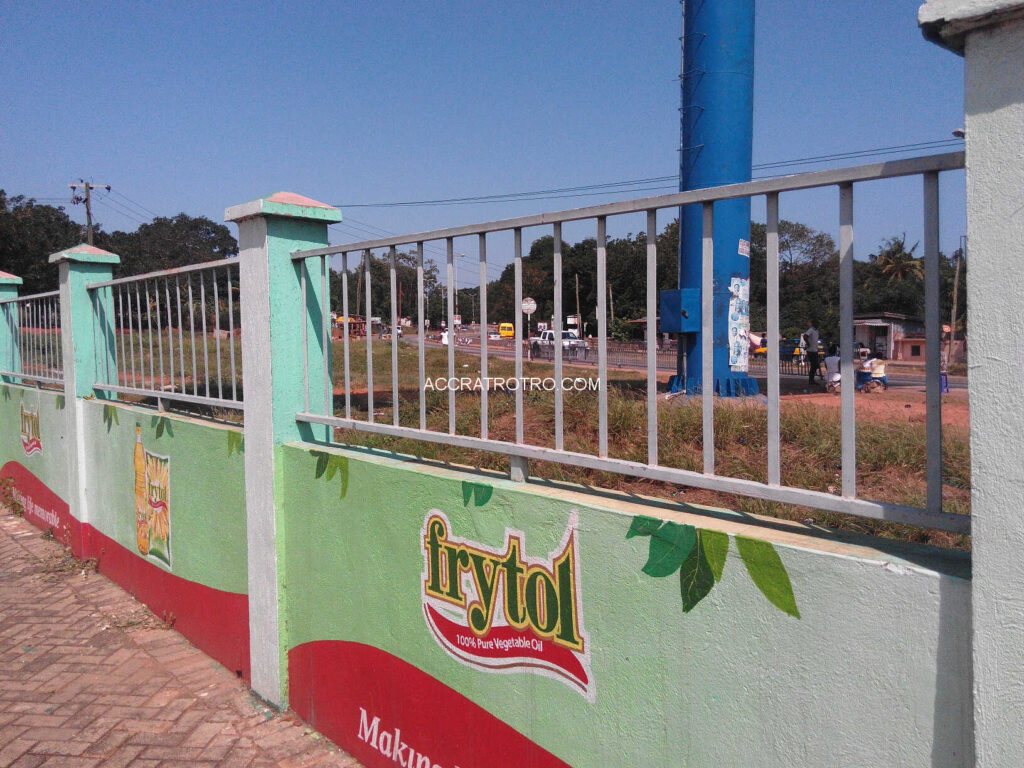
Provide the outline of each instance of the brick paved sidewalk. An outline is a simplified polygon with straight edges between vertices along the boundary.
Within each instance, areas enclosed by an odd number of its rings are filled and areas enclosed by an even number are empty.
[[[108,579],[85,568],[27,522],[0,509],[0,767],[25,768],[48,766],[122,768],[197,766],[221,767],[262,766],[359,768],[359,764],[291,716],[279,714],[261,704],[233,674],[196,649]]]

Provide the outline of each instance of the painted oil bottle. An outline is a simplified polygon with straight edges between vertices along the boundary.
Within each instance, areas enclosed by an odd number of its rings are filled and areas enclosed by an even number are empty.
[[[133,461],[135,476],[135,512],[137,532],[137,545],[139,552],[145,555],[149,553],[149,518],[150,508],[146,486],[146,472],[145,451],[142,443],[141,428],[137,423],[136,428],[136,443],[134,448]]]

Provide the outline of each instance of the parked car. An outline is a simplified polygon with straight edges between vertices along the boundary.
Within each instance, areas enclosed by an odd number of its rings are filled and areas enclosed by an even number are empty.
[[[563,330],[561,342],[564,356],[571,359],[576,358],[586,360],[589,349],[587,343],[579,338],[574,331]],[[554,354],[555,334],[553,330],[544,330],[536,337],[531,340],[531,352],[534,357],[545,357],[552,358]]]
[[[501,323],[499,326],[499,333],[501,338],[514,338],[515,334],[515,328],[514,324],[510,323]]]
[[[501,333],[494,331],[492,331],[487,333],[488,340],[501,340],[502,338]]]

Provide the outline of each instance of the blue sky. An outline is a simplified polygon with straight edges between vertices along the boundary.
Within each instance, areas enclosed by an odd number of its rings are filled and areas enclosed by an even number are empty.
[[[347,222],[331,231],[335,243],[482,221],[669,191],[644,187],[645,192],[483,205],[353,208],[351,204],[445,198],[577,186],[677,173],[679,33],[678,0],[502,3],[472,2],[200,3],[0,3],[0,63],[6,76],[0,99],[0,188],[41,198],[65,198],[69,182],[84,177],[113,186],[118,195],[98,201],[94,213],[106,229],[132,229],[151,213],[205,215],[221,221],[224,207],[286,189],[341,206]],[[962,125],[962,59],[923,40],[915,22],[919,0],[757,1],[754,162],[761,163],[950,138],[950,131]],[[888,235],[906,232],[911,243],[920,238],[920,180],[880,183],[858,195],[856,248],[862,257]],[[782,196],[782,215],[837,233],[837,195],[827,192]],[[942,182],[942,249],[953,251],[964,228],[963,175],[947,174]],[[500,237],[488,250],[495,276],[511,251]],[[611,234],[644,229],[639,217],[610,222]],[[592,233],[590,226],[565,229],[570,241]],[[81,205],[69,211],[84,221]]]

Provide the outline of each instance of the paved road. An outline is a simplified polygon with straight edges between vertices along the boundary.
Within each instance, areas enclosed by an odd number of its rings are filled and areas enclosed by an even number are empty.
[[[83,568],[55,542],[43,540],[39,531],[20,518],[0,510],[0,766],[15,768],[61,767],[66,768],[141,768],[277,766],[288,768],[360,768],[360,764],[316,735],[293,717],[279,714],[262,705],[233,674],[193,647],[178,633],[162,627],[152,614],[106,578]]]
[[[609,349],[609,367],[613,370],[630,370],[645,371],[643,356],[629,352],[620,354]],[[887,376],[889,385],[895,388],[924,387],[924,373],[918,374],[910,372],[900,372]],[[488,347],[488,356],[511,360],[515,357],[514,348],[503,345]],[[592,366],[596,368],[597,362],[596,350],[591,348],[586,360],[562,358],[565,365]],[[967,389],[966,377],[955,376],[948,379],[950,389]],[[479,355],[479,344],[477,339],[473,338],[473,343],[456,347],[459,351]],[[764,366],[752,366],[750,373],[756,378],[763,378],[767,375]],[[806,373],[787,373],[782,371],[780,377],[791,380],[806,379]],[[448,347],[437,342],[425,341],[425,347],[444,349]],[[659,373],[675,372],[674,364],[668,368],[664,364],[659,367]],[[406,343],[415,344],[416,336],[412,335],[405,338]],[[524,362],[529,356],[524,352]],[[533,362],[544,362],[544,360],[536,360]]]

